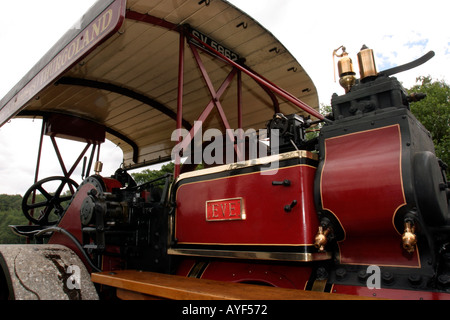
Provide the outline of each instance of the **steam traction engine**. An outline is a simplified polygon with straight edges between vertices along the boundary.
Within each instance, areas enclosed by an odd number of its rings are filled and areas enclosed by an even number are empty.
[[[108,258],[113,247],[120,252],[122,267],[149,270],[214,280],[260,284],[297,289],[392,298],[445,298],[448,286],[448,186],[445,176],[445,164],[436,158],[430,134],[409,111],[409,104],[412,99],[395,78],[383,74],[376,73],[371,49],[363,48],[359,55],[369,55],[369,60],[360,58],[362,74],[359,83],[346,88],[347,94],[332,98],[333,123],[324,125],[317,138],[306,140],[305,133],[311,121],[299,116],[278,114],[268,122],[268,132],[277,130],[276,138],[280,154],[184,173],[169,187],[169,176],[162,179],[164,187],[157,192],[154,184],[109,189],[107,180],[96,176],[87,179],[74,197],[83,199],[76,211],[81,213],[83,238],[93,242],[92,248],[103,257],[101,269],[105,270],[116,259]],[[340,66],[341,75],[350,75],[342,69],[342,60]]]
[[[278,114],[268,122],[268,132],[277,130],[278,135],[272,135],[281,152],[260,158],[182,173],[176,181],[169,175],[143,185],[136,185],[125,170],[118,170],[112,178],[106,178],[96,175],[89,177],[80,185],[58,226],[82,239],[78,247],[61,233],[55,233],[48,243],[62,243],[76,252],[85,251],[82,255],[91,271],[135,269],[215,280],[268,285],[278,287],[356,295],[365,295],[392,298],[445,298],[448,287],[448,185],[445,179],[445,166],[435,155],[430,135],[409,111],[411,98],[396,79],[382,74],[363,74],[358,84],[352,85],[343,96],[332,96],[333,123],[324,125],[317,138],[306,140],[305,133],[311,122],[300,116]],[[375,65],[369,58],[370,66],[361,66],[362,71]]]
[[[158,274],[178,278],[200,278],[205,280],[262,285],[261,292],[269,286],[301,291],[401,299],[447,299],[450,288],[449,186],[445,174],[446,165],[436,157],[430,134],[410,112],[409,104],[423,95],[410,96],[392,75],[430,59],[432,53],[410,64],[381,72],[376,71],[372,50],[363,47],[358,57],[361,78],[357,79],[350,59],[344,48],[339,64],[340,83],[347,93],[332,96],[332,114],[315,121],[301,115],[276,113],[273,118],[266,120],[270,144],[230,140],[226,135],[222,145],[237,151],[243,142],[241,158],[196,170],[177,163],[175,172],[141,185],[135,183],[126,169],[120,168],[109,178],[101,176],[99,167],[79,185],[66,179],[59,179],[61,185],[68,184],[75,190],[72,196],[63,198],[58,190],[55,194],[43,193],[47,198],[38,216],[30,214],[30,210],[38,211],[38,205],[29,205],[28,198],[33,192],[42,189],[42,182],[35,183],[25,195],[23,209],[33,225],[13,227],[14,231],[46,245],[33,246],[19,254],[16,249],[0,248],[4,273],[0,280],[18,296],[25,280],[16,281],[18,257],[45,257],[43,265],[57,266],[62,275],[68,265],[83,266],[78,274],[82,280],[81,286],[74,286],[78,296],[108,296],[111,288],[121,289],[131,271],[135,283],[147,273],[152,275],[146,281],[156,281]],[[237,69],[242,67],[214,48],[210,39],[195,31],[189,43],[211,52]],[[101,82],[75,80],[67,76],[58,80],[58,87],[71,84],[100,87]],[[323,124],[317,136],[308,139],[307,131],[319,123]],[[130,93],[109,84],[101,88],[126,95]],[[168,21],[152,19],[151,23],[174,30]],[[145,17],[129,10],[126,18],[145,21]],[[33,289],[28,282],[24,298],[34,294],[44,286]],[[187,151],[195,147],[192,143],[183,146],[184,157],[194,156]],[[223,91],[223,86],[212,96],[215,104]],[[274,89],[271,83],[258,76],[253,77]],[[211,145],[203,144],[201,149],[211,151]],[[197,50],[192,48],[194,58],[199,62]],[[293,96],[280,91],[288,101]],[[54,223],[50,216],[51,212],[57,216]],[[70,201],[66,208],[62,206],[63,201]]]

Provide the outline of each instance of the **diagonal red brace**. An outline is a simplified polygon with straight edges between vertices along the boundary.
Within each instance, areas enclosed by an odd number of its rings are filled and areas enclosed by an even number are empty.
[[[206,51],[209,51],[225,61],[232,66],[238,69],[246,74],[257,82],[290,102],[304,111],[317,118],[324,121],[330,122],[330,120],[326,119],[323,115],[290,93],[283,89],[277,86],[268,80],[260,76],[249,70],[243,66],[228,58],[207,44],[202,41],[197,37],[191,34],[190,37],[194,39],[203,46],[209,50]]]

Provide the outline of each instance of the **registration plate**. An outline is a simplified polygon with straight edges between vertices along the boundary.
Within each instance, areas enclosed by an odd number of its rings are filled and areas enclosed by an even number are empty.
[[[218,200],[206,201],[206,221],[222,221],[245,220],[246,216],[243,204],[243,198],[234,198],[232,199],[226,199]]]
[[[226,57],[227,58],[235,62],[237,62],[240,58],[238,54],[234,52],[207,36],[197,30],[193,29],[191,29],[191,34],[198,39],[207,45]],[[204,47],[204,46],[193,39],[191,39],[191,42],[202,47]]]

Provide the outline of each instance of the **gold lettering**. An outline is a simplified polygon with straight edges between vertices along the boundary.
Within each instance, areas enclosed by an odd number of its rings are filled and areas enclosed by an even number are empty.
[[[103,33],[109,26],[111,22],[113,14],[112,11],[112,9],[110,9],[103,15],[102,20],[103,20],[101,32]]]
[[[219,217],[218,213],[219,205],[217,204],[212,204],[212,218],[216,218]]]
[[[61,65],[65,65],[67,60],[67,49],[66,49],[62,52],[61,59]]]
[[[65,68],[81,55],[83,51],[91,45],[91,43],[99,37],[111,27],[112,22],[114,15],[113,9],[110,8],[101,16],[87,29],[75,39],[67,46],[55,56],[53,60],[38,73],[35,78],[28,83],[22,90],[15,95],[15,99],[12,99],[4,108],[9,108],[13,105],[18,105],[23,103],[37,93],[37,91],[45,85],[51,80],[53,80],[60,71]],[[215,218],[219,217],[219,204],[212,206],[212,213]]]
[[[61,58],[59,55],[56,60],[57,69],[59,70],[61,67]]]
[[[220,207],[221,205],[222,215],[225,219],[226,215],[227,203],[224,203],[220,205]]]
[[[93,24],[92,31],[92,36],[91,41],[95,38],[93,37],[98,37],[100,32],[100,20],[98,21],[97,22]]]
[[[82,37],[78,37],[76,43],[76,53],[74,54],[78,55],[80,51],[84,48],[84,43],[80,48],[80,43],[82,39],[83,41],[84,37],[85,36],[80,36]]]
[[[55,72],[55,67],[56,63],[55,62],[57,61],[53,60],[49,66],[48,69],[49,67],[49,72],[50,76],[54,74]]]
[[[43,78],[45,82],[47,81],[48,77],[48,68],[45,68],[43,72]]]
[[[68,60],[71,60],[74,54],[76,49],[75,47],[75,43],[73,43],[69,46],[68,51]]]
[[[85,34],[84,35],[83,47],[84,47],[88,46],[91,41],[89,37],[89,30],[86,30]]]
[[[235,207],[235,203],[230,202],[229,205],[229,216],[232,217],[236,217],[237,215],[235,209],[236,209]]]

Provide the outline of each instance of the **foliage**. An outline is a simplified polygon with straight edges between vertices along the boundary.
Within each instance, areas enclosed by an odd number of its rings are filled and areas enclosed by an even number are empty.
[[[20,210],[22,201],[22,196],[18,195],[11,195],[1,194],[0,197],[0,212],[5,212],[5,211],[17,209]]]
[[[154,170],[146,169],[140,172],[136,173],[131,173],[131,175],[138,185],[157,179],[163,176],[168,173],[171,174],[173,173],[175,164],[173,163],[175,162],[170,162],[170,163],[163,165],[160,170]]]
[[[18,195],[8,195],[2,194],[0,197],[0,244],[12,244],[25,243],[26,239],[17,235],[13,233],[9,227],[9,225],[21,225],[28,224],[28,221],[25,217],[22,212],[21,206],[22,200],[22,196]]]
[[[410,93],[426,93],[426,98],[420,101],[411,103],[411,111],[416,117],[425,127],[431,134],[436,150],[436,156],[449,166],[450,164],[450,158],[449,154],[450,144],[450,86],[443,81],[433,81],[431,76],[417,78],[417,84],[407,91]]]
[[[318,137],[319,135],[320,130],[323,126],[323,123],[319,123],[319,124],[307,129],[306,132],[306,140],[310,140]],[[326,116],[332,113],[332,109],[331,105],[329,105],[321,104],[319,108],[319,112],[324,115]]]

